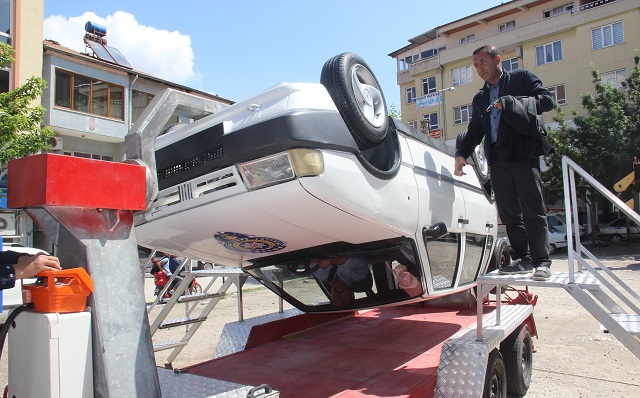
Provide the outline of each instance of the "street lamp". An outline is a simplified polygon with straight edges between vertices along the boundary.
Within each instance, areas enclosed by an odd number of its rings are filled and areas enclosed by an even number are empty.
[[[446,110],[446,108],[444,108],[444,96],[443,92],[446,91],[451,91],[455,90],[455,85],[450,87],[438,90],[438,92],[441,96],[439,104],[439,113],[441,116],[442,122],[442,126],[440,127],[441,133],[441,141],[445,142],[444,126],[445,128],[445,116],[442,110]]]

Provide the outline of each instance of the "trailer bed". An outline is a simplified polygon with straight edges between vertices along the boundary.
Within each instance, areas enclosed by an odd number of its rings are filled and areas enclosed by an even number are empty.
[[[208,397],[221,396],[245,396],[250,387],[267,384],[279,393],[281,397],[347,397],[380,396],[425,397],[434,396],[439,366],[446,366],[450,370],[440,369],[443,375],[451,374],[451,370],[469,366],[469,381],[459,374],[454,378],[468,388],[478,382],[473,368],[478,366],[469,363],[468,359],[479,355],[467,355],[475,350],[487,353],[531,314],[532,306],[511,305],[503,311],[504,325],[495,327],[494,306],[484,307],[486,329],[494,330],[484,342],[475,342],[476,309],[438,309],[415,306],[394,307],[371,310],[302,331],[288,334],[279,339],[229,355],[185,368],[181,374],[165,374],[160,376],[164,398],[173,396],[170,390],[180,391],[180,396]],[[460,386],[441,379],[439,389],[456,389]],[[199,387],[203,393],[192,395],[184,394]],[[214,389],[213,385],[229,389],[224,392]],[[445,354],[441,360],[442,348],[446,342]],[[478,379],[482,385],[484,368]],[[461,363],[454,357],[460,354]]]

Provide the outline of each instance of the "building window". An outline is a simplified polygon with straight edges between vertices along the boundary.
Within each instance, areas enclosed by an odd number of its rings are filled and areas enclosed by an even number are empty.
[[[406,89],[406,98],[407,104],[414,103],[416,99],[416,94],[415,85],[414,87],[410,87]]]
[[[99,116],[124,120],[124,88],[104,81],[56,69],[54,101],[56,106]]]
[[[432,77],[424,78],[422,80],[422,94],[424,95],[436,92],[436,80],[435,76],[430,76]]]
[[[538,66],[549,63],[559,61],[563,59],[561,41],[556,41],[554,42],[545,44],[545,45],[538,46],[535,48],[536,52],[536,62]]]
[[[423,115],[423,124],[424,128],[422,130],[423,132],[427,132],[430,130],[434,130],[439,129],[438,115],[437,111],[432,113],[426,114]]]
[[[517,56],[516,58],[507,59],[502,61],[502,69],[507,71],[511,71],[519,68],[519,64]]]
[[[11,12],[13,0],[2,0],[0,3],[0,42],[11,45],[12,32],[11,29],[11,20],[12,14]]]
[[[565,87],[564,85],[555,85],[557,86],[552,86],[547,88],[547,89],[551,94],[554,98],[557,104],[562,105],[566,104],[566,100]]]
[[[569,3],[564,5],[553,8],[554,9],[547,10],[543,12],[543,16],[544,18],[548,18],[568,12],[572,11],[573,9],[573,3]]]
[[[471,34],[466,36],[460,37],[460,45],[462,45],[476,41],[475,34]]]
[[[499,25],[499,32],[502,33],[516,28],[515,19],[514,21],[510,21]]]
[[[130,120],[132,125],[135,123],[147,106],[152,100],[154,97],[153,95],[140,91],[136,90],[132,90],[131,107],[131,116]]]
[[[409,125],[414,129],[416,129],[416,123],[417,125],[416,121],[409,121],[408,124]]]
[[[612,71],[604,73],[601,76],[603,84],[609,84],[614,86],[620,89],[623,89],[622,83],[626,78],[626,69],[619,69],[621,70]]]
[[[453,86],[457,86],[470,83],[473,81],[473,74],[471,65],[467,65],[462,67],[453,69],[452,72],[452,78]]]
[[[597,50],[602,48],[609,47],[615,45],[624,43],[623,23],[621,21],[615,23],[595,28],[591,30],[592,36],[592,50]]]
[[[419,55],[415,54],[417,55],[411,55],[399,60],[399,68],[401,71],[410,69],[409,68],[411,63],[418,61],[419,57]]]
[[[446,46],[440,46],[440,47],[422,51],[420,55],[421,59],[426,59],[434,57],[438,54],[438,52],[442,51],[446,49]]]
[[[454,107],[454,124],[457,125],[467,123],[470,121],[471,117],[471,105],[465,105],[458,107]]]
[[[11,11],[12,1],[2,0],[4,1],[0,1],[0,42],[10,45],[12,44],[11,19],[12,14]],[[11,89],[11,66],[4,68],[0,68],[0,93],[7,92]]]
[[[81,152],[64,152],[64,155],[78,157],[92,159],[109,161],[113,161],[114,159],[112,156],[93,154]]]

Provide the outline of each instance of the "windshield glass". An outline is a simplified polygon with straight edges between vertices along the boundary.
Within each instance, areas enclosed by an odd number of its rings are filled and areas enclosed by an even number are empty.
[[[423,293],[421,268],[417,259],[414,245],[410,239],[377,242],[359,246],[340,244],[320,247],[292,253],[261,262],[246,271],[257,279],[264,285],[293,305],[306,312],[319,312],[349,309],[361,309],[408,300],[418,297]]]

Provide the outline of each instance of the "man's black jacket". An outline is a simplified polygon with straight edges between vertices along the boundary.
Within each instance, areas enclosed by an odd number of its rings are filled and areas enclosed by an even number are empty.
[[[493,157],[490,144],[490,114],[486,110],[490,103],[489,94],[489,85],[485,84],[481,90],[474,96],[472,104],[472,116],[467,133],[459,143],[456,152],[456,156],[469,157],[477,145],[481,143],[483,138],[485,143],[485,152],[487,159],[491,164]],[[534,97],[536,102],[537,115],[553,109],[553,99],[549,91],[544,88],[540,79],[532,73],[523,69],[518,69],[513,71],[504,71],[499,82],[499,97],[507,96],[520,97]],[[545,153],[545,139],[532,138],[528,131],[518,131],[504,121],[504,109],[500,122],[496,145],[509,152],[506,159],[517,160],[539,156]]]

